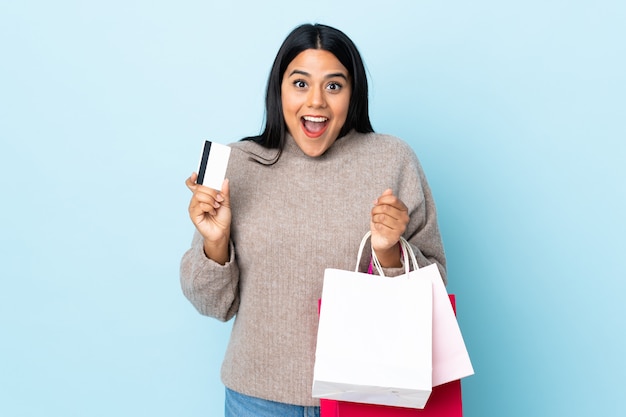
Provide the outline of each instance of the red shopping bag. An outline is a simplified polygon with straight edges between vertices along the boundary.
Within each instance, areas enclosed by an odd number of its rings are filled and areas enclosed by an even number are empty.
[[[362,403],[357,403],[329,400],[321,400],[321,417],[427,417],[462,417],[461,384],[461,380],[456,380],[433,388],[433,390],[424,409],[404,408]]]
[[[435,417],[462,417],[462,407],[461,384],[461,380],[456,380],[434,387],[424,409],[419,409],[395,407],[371,404],[357,403],[321,399],[321,417]],[[449,295],[453,307],[456,313],[455,295]]]

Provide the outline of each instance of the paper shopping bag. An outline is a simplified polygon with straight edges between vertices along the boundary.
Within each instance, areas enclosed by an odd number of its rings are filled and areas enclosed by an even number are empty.
[[[442,281],[432,280],[433,294],[433,369],[432,380],[434,387],[475,374],[449,297]]]
[[[418,408],[423,407],[431,391],[432,383],[432,285],[429,280],[400,277],[394,279],[328,268],[325,273],[314,369],[313,397]]]
[[[339,401],[329,400],[321,400],[321,417],[463,417],[463,412],[462,405],[461,384],[461,380],[455,380],[438,386],[433,388],[432,392],[424,409],[417,409],[396,407]],[[455,296],[450,294],[449,299],[454,310],[455,308]]]
[[[435,264],[424,267],[420,268],[420,278],[427,279],[432,283],[433,299],[433,321],[432,328],[433,354],[432,363],[433,367],[432,382],[433,387],[475,374],[456,317],[452,302],[454,298],[449,296]],[[409,243],[401,238],[402,251],[408,254],[413,265],[418,265],[414,253]],[[433,269],[432,273],[426,273],[428,269]]]
[[[331,268],[325,271],[317,342],[312,396],[318,398],[415,408],[423,408],[428,399],[432,386],[432,280],[420,275],[432,273],[432,270],[416,270],[409,273],[407,267],[407,274],[393,278]]]

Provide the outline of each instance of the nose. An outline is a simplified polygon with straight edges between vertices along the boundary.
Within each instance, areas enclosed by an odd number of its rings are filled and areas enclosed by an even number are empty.
[[[308,103],[309,107],[316,108],[322,108],[326,107],[326,103],[323,88],[319,87],[320,88],[310,88],[308,98]]]

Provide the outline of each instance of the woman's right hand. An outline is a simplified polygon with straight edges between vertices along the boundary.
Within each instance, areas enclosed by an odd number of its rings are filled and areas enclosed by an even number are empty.
[[[228,250],[229,246],[231,219],[231,214],[229,190],[229,184],[228,179],[224,180],[221,192],[196,183],[197,177],[197,173],[193,173],[186,181],[187,186],[193,194],[189,206],[188,210],[190,218],[198,231],[204,237],[204,249],[206,256],[221,264],[225,264],[229,258]]]

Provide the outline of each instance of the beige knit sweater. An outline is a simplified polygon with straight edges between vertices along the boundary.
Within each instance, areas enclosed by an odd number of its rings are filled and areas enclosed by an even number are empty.
[[[266,149],[251,141],[233,143],[227,174],[230,181],[232,217],[230,261],[223,267],[204,256],[200,234],[196,232],[191,247],[182,258],[180,273],[183,292],[200,313],[225,321],[236,317],[222,369],[222,380],[227,387],[245,394],[275,401],[309,406],[319,404],[311,395],[311,390],[318,318],[318,306],[325,267],[354,270],[359,243],[370,227],[370,212],[373,202],[388,187],[409,207],[410,221],[405,236],[413,246],[420,266],[436,262],[445,280],[445,257],[437,222],[434,202],[417,157],[407,144],[389,135],[351,133],[340,139],[322,156],[314,158],[306,156],[290,136],[278,163],[264,166],[250,159],[250,153],[272,160],[277,151]],[[399,275],[404,269],[386,270],[388,275]],[[364,254],[364,269],[370,254]]]

